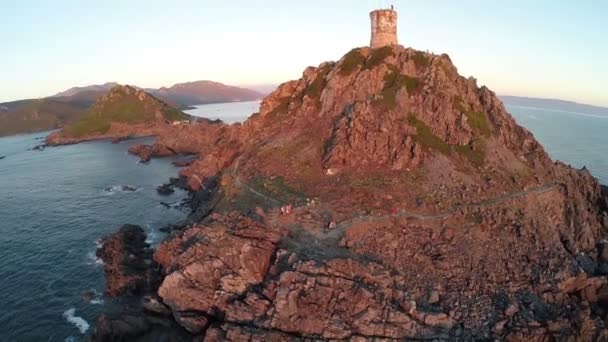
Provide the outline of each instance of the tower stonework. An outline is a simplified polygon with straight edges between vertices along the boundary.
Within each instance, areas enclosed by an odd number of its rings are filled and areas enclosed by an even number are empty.
[[[379,10],[375,10],[370,13],[371,23],[371,40],[370,47],[375,48],[398,45],[397,32],[397,22],[398,16],[396,11],[392,9],[381,9]]]

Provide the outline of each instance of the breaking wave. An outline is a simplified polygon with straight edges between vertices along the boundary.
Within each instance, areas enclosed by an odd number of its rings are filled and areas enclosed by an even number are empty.
[[[99,266],[104,264],[103,260],[102,260],[96,256],[96,252],[94,251],[92,251],[87,253],[87,265],[90,265]]]
[[[85,334],[87,330],[88,330],[90,326],[88,322],[81,317],[75,316],[75,308],[71,308],[69,309],[63,313],[63,317],[70,323],[71,323],[76,326],[79,330],[81,334]]]

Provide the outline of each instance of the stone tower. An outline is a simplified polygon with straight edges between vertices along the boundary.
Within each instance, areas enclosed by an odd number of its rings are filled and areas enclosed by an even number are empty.
[[[397,32],[397,21],[398,15],[391,5],[391,9],[385,9],[375,10],[370,13],[372,34],[371,32],[371,42],[370,44],[371,48],[376,48],[388,46],[398,45]]]

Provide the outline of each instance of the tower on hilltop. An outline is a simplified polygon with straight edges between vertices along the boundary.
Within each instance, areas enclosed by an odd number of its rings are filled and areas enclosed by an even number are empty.
[[[397,30],[397,22],[398,16],[392,5],[390,9],[383,9],[375,10],[370,13],[371,23],[371,40],[370,47],[375,48],[398,45]]]

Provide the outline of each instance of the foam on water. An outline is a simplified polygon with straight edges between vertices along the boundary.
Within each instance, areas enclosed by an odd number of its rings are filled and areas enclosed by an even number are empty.
[[[135,193],[140,192],[141,188],[129,185],[114,185],[106,187],[101,191],[105,195],[113,195],[117,193]],[[125,188],[131,188],[135,190],[125,190]]]
[[[100,266],[104,264],[103,260],[102,260],[96,256],[96,252],[94,251],[89,251],[91,252],[87,252],[87,265],[89,265]]]
[[[158,233],[156,230],[152,228],[150,224],[146,224],[146,240],[145,242],[151,245],[153,245],[156,241],[157,243]]]
[[[63,317],[70,323],[71,323],[76,326],[79,330],[81,334],[85,334],[87,330],[88,330],[90,326],[88,322],[81,317],[75,316],[75,308],[71,308],[69,309],[63,313]]]

